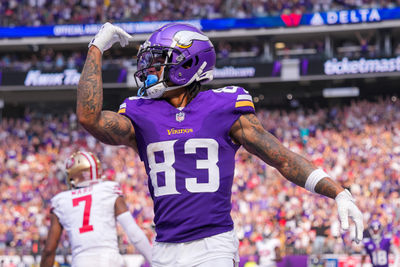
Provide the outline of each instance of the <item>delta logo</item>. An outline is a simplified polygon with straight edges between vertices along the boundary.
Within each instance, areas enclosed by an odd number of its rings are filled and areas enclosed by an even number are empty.
[[[169,135],[186,134],[193,133],[193,129],[192,128],[180,129],[170,128],[172,129],[167,129],[168,136]]]
[[[282,20],[288,28],[289,27],[297,27],[300,23],[302,16],[302,14],[290,13],[292,14],[283,14],[280,16]]]

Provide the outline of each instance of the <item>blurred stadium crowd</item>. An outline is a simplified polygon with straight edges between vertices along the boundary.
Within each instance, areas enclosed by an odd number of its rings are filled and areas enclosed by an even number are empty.
[[[102,23],[109,21],[148,21],[171,20],[202,19],[201,18],[211,19],[225,17],[243,18],[279,15],[283,13],[298,13],[315,12],[344,9],[383,7],[390,8],[400,4],[400,0],[382,0],[378,1],[370,0],[298,0],[294,1],[282,0],[247,0],[233,1],[211,0],[183,1],[175,0],[171,1],[165,0],[122,0],[112,1],[112,6],[110,0],[71,0],[67,1],[33,0],[0,0],[0,26],[31,26],[63,24]]]
[[[152,204],[147,187],[147,177],[143,165],[133,151],[126,148],[102,145],[77,125],[75,114],[71,111],[62,115],[43,114],[27,110],[24,118],[3,118],[0,125],[0,188],[2,198],[0,204],[0,255],[38,254],[47,235],[49,207],[49,199],[58,192],[66,189],[64,181],[64,165],[68,156],[75,151],[84,149],[96,153],[101,158],[105,177],[120,182],[131,212],[151,240],[154,236],[152,225],[153,214]],[[364,214],[365,223],[378,218],[383,224],[387,233],[393,234],[396,247],[400,244],[400,101],[394,97],[371,102],[365,101],[355,101],[348,105],[312,110],[299,109],[294,111],[258,110],[258,116],[265,127],[291,149],[312,160],[315,165],[321,167],[351,190]],[[256,255],[256,242],[272,236],[280,239],[285,254],[326,253],[357,253],[362,249],[352,241],[353,228],[347,236],[341,234],[333,200],[311,194],[283,179],[277,171],[243,150],[237,153],[232,202],[232,214],[240,241],[240,256]],[[135,253],[134,249],[119,229],[120,247],[123,253]],[[68,253],[68,240],[63,236],[59,253]]]

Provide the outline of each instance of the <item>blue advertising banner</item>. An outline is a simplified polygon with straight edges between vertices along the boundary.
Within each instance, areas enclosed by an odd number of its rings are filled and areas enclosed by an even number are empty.
[[[278,16],[238,19],[232,18],[215,19],[211,20],[204,19],[200,20],[189,20],[184,22],[192,24],[196,26],[204,31],[238,29],[286,27],[307,26],[333,25],[340,24],[368,23],[389,20],[400,19],[400,8],[382,9],[373,8],[369,9],[345,10],[306,14],[283,14]],[[31,27],[20,26],[16,27],[0,27],[0,38],[42,37],[90,36],[96,34],[101,26],[101,24],[78,24],[74,25],[59,25]],[[114,23],[131,34],[138,33],[149,33],[157,29],[170,21],[158,21],[154,22],[136,22]]]

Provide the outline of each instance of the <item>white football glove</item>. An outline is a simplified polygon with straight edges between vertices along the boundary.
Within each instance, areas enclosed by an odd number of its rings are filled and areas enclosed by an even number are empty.
[[[349,225],[348,216],[354,221],[356,229],[356,233],[355,240],[357,244],[363,239],[363,232],[364,228],[363,223],[363,216],[361,212],[355,204],[355,200],[349,191],[346,189],[341,192],[336,196],[335,200],[337,204],[338,212],[342,230],[346,231],[349,229]]]
[[[103,24],[100,30],[99,31],[91,41],[88,46],[89,48],[93,45],[97,47],[101,52],[102,53],[112,47],[113,44],[119,42],[122,47],[126,46],[128,44],[129,40],[129,39],[133,37],[130,35],[122,29],[120,27],[112,25],[112,24],[108,22],[104,24]]]

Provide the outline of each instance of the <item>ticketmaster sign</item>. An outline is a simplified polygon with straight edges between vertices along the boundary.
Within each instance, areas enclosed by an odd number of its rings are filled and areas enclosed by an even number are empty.
[[[325,62],[324,65],[324,73],[327,75],[359,74],[376,73],[387,72],[400,72],[400,56],[395,58],[369,59],[365,59],[363,58],[355,60],[348,60],[348,58],[344,58],[341,60],[334,58]]]

